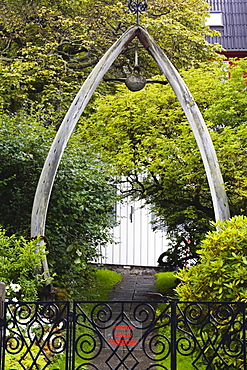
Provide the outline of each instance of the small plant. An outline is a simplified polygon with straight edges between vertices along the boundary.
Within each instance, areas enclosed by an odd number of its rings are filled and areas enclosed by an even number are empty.
[[[15,235],[9,236],[6,235],[6,231],[0,228],[0,281],[6,283],[6,300],[20,301],[36,300],[38,297],[38,287],[43,285],[45,282],[43,275],[38,273],[40,269],[41,263],[45,255],[45,252],[41,250],[37,250],[37,241],[28,241],[22,237],[16,237]]]

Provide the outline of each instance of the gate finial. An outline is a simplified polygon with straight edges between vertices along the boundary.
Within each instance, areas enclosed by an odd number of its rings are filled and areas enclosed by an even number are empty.
[[[132,14],[136,14],[136,24],[139,25],[139,15],[142,14],[147,11],[148,7],[148,5],[147,0],[142,1],[138,0],[134,1],[132,0],[128,0],[128,6],[129,10]]]

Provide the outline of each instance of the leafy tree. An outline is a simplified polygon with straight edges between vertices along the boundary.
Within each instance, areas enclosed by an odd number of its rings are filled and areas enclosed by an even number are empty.
[[[19,1],[12,0],[0,2],[0,33],[1,37],[0,46],[1,75],[2,85],[0,94],[3,106],[13,112],[22,107],[30,109],[34,101],[36,109],[43,106],[42,115],[47,114],[66,109],[65,101],[67,96],[81,83],[81,63],[84,63],[88,42],[85,38],[88,27],[80,16],[75,16],[74,7],[69,8],[67,1]],[[76,67],[72,66],[73,62]]]
[[[221,83],[217,84],[217,88],[214,93],[213,98],[213,102],[204,113],[207,119],[214,124],[213,126],[214,130],[218,131],[226,126],[237,127],[247,122],[246,99],[246,91],[247,77],[246,73],[247,69],[247,58],[243,58],[238,60],[234,59],[231,60],[229,65],[223,67],[223,75],[221,75]]]
[[[126,1],[117,3],[111,0],[106,3],[101,0],[43,0],[39,1],[13,0],[3,0],[0,5],[0,72],[2,84],[0,90],[0,101],[4,109],[14,112],[22,108],[32,110],[44,121],[51,124],[51,117],[57,124],[66,110],[71,99],[89,72],[109,47],[128,27],[134,23],[134,17],[128,13]],[[203,35],[211,32],[205,24],[205,18],[208,9],[205,0],[189,0],[185,2],[181,0],[161,1],[156,0],[150,4],[150,10],[142,19],[142,23],[151,33],[167,54],[178,67],[194,65],[198,61],[216,58],[215,47],[207,43]],[[111,76],[123,76],[132,71],[133,67],[134,48],[132,43],[126,50],[125,54],[119,58],[110,72]],[[147,56],[140,62],[147,75],[157,73],[152,60]]]
[[[192,132],[185,116],[174,94],[169,86],[158,86],[151,85],[136,93],[128,92],[125,87],[119,87],[116,95],[99,98],[95,105],[95,112],[86,122],[82,122],[81,129],[88,143],[94,144],[94,150],[102,153],[102,158],[106,158],[111,161],[117,175],[124,176],[131,185],[130,193],[135,197],[145,199],[147,203],[151,205],[158,218],[168,227],[168,231],[175,240],[172,244],[183,254],[185,248],[181,248],[181,242],[184,246],[186,241],[190,240],[190,249],[193,253],[196,246],[210,226],[210,220],[214,219],[211,197],[201,157]],[[194,68],[183,72],[184,78],[207,121],[216,150],[223,176],[225,180],[232,214],[246,214],[246,178],[247,170],[245,158],[247,133],[246,122],[246,75],[242,71],[247,70],[247,61],[243,60],[227,67],[216,64],[206,64],[199,68]],[[225,110],[225,99],[229,104],[232,119],[230,124],[229,114]],[[229,71],[231,78],[226,78]],[[227,124],[223,123],[226,116]],[[221,122],[216,118],[221,116]],[[238,105],[238,96],[241,101]]]
[[[56,279],[61,286],[69,286],[72,290],[77,284],[77,289],[83,289],[83,277],[88,276],[89,272],[88,262],[93,261],[98,253],[96,248],[100,245],[104,246],[109,240],[111,234],[110,229],[113,225],[113,205],[115,201],[115,189],[107,167],[97,156],[88,154],[79,136],[75,134],[71,139],[62,160],[54,186],[47,217],[46,238],[47,249],[49,252],[48,259],[52,272],[57,275]],[[0,224],[6,229],[9,235],[15,234],[29,237],[30,233],[30,220],[33,198],[40,173],[51,142],[55,133],[51,128],[44,128],[28,117],[8,117],[2,116],[0,123],[0,197],[1,201],[0,218]],[[81,283],[78,288],[78,280],[81,279]]]

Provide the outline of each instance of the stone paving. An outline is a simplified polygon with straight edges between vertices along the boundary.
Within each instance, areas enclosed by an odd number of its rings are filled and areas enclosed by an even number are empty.
[[[143,301],[147,302],[155,298],[151,296],[156,292],[155,285],[155,277],[151,275],[142,275],[128,274],[124,274],[121,282],[116,285],[113,289],[110,294],[109,300],[126,300]]]
[[[156,293],[155,284],[155,279],[154,275],[140,275],[125,273],[121,282],[118,283],[113,289],[110,294],[110,302],[113,312],[113,317],[118,317],[120,311],[120,307],[117,301],[131,301],[131,303],[124,304],[124,314],[126,314],[126,323],[129,318],[133,319],[133,313],[139,302],[147,302],[151,303],[151,309],[156,306],[155,301],[157,298],[154,293]],[[114,346],[115,352],[106,348],[102,350],[100,355],[93,362],[95,369],[104,370],[130,370],[134,369],[137,370],[156,369],[153,362],[145,354],[140,344],[135,347],[122,345]],[[141,330],[133,330],[133,340],[136,334],[137,336],[137,340],[143,331],[141,327]],[[146,308],[144,304],[144,311]],[[134,348],[133,353],[131,350]]]

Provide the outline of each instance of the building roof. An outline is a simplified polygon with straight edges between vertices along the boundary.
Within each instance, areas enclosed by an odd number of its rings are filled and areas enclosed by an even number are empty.
[[[235,51],[247,51],[247,0],[207,0],[211,7],[210,14],[212,14],[215,19],[221,19],[222,23],[218,22],[214,22],[214,25],[209,27],[214,30],[218,30],[221,34],[221,36],[207,37],[207,40],[211,43],[218,43],[222,45],[228,52]]]

